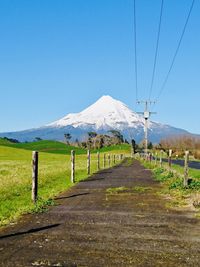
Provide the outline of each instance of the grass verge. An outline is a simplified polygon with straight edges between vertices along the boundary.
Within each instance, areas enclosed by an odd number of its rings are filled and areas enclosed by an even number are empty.
[[[163,168],[157,167],[152,161],[152,163],[141,160],[142,163],[146,168],[151,169],[154,175],[154,179],[163,184],[163,188],[159,194],[163,195],[170,200],[167,204],[168,207],[173,208],[188,208],[196,211],[199,218],[200,216],[200,170],[190,169],[189,172],[189,183],[187,188],[183,187],[183,182],[184,168],[180,166],[173,164],[170,172],[168,168],[167,169],[167,164],[163,164]]]

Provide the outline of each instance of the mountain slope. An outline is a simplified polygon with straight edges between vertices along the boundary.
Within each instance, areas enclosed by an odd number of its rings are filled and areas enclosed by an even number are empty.
[[[103,96],[95,103],[79,113],[69,114],[63,118],[46,126],[59,127],[63,127],[71,125],[75,128],[79,127],[82,128],[91,127],[97,130],[108,128],[113,128],[117,129],[122,130],[126,127],[132,127],[137,128],[137,126],[144,126],[144,119],[139,115],[131,110],[124,104],[120,101],[116,100],[109,96]]]
[[[37,137],[50,140],[64,140],[64,133],[70,133],[73,139],[86,140],[88,131],[95,131],[99,133],[106,133],[110,130],[113,129],[121,131],[125,138],[130,139],[134,138],[138,143],[143,139],[144,131],[144,120],[142,116],[133,111],[120,101],[116,100],[109,96],[103,96],[93,104],[81,112],[69,114],[62,118],[45,126],[39,128],[16,132],[4,133],[0,133],[0,137],[14,138],[24,142],[25,141],[33,141]],[[166,125],[150,121],[149,122],[149,139],[153,142],[159,142],[161,138],[163,138],[172,135],[189,134],[187,131]]]

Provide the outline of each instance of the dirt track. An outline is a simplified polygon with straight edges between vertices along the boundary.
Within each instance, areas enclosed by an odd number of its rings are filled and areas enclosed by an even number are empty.
[[[166,201],[156,194],[160,189],[160,185],[152,179],[150,171],[144,169],[137,161],[128,166],[126,162],[122,165],[109,170],[105,170],[93,176],[88,180],[81,182],[69,191],[57,198],[58,205],[51,208],[49,212],[42,214],[24,216],[23,221],[0,232],[0,266],[78,266],[160,266],[200,266],[200,221],[195,218],[191,212],[184,212],[169,210],[165,207]],[[105,191],[109,188],[123,187],[127,187],[119,193]]]

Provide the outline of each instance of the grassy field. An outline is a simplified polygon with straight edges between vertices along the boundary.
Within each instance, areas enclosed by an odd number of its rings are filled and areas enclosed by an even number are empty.
[[[6,146],[14,148],[29,150],[34,151],[34,150],[42,152],[52,153],[59,154],[64,154],[69,155],[71,152],[71,150],[75,150],[76,154],[85,154],[85,149],[67,145],[64,143],[56,141],[45,140],[37,141],[39,142],[20,143],[12,143],[4,139],[1,139],[0,137],[0,145]]]
[[[48,140],[42,140],[37,142],[21,143],[14,143],[10,142],[6,139],[0,138],[0,145],[15,148],[29,150],[34,151],[34,150],[42,152],[58,154],[62,154],[69,155],[71,154],[71,150],[75,150],[76,154],[84,154],[86,153],[86,149],[72,146],[61,142]],[[125,151],[129,150],[130,146],[129,144],[122,144],[120,145],[113,145],[108,147],[104,147],[98,150],[96,149],[91,150],[91,153],[96,153],[97,151],[104,152],[116,151],[117,150]]]
[[[169,171],[167,163],[163,163],[163,168],[156,166],[154,162],[150,163],[151,162],[142,161],[142,162],[146,168],[152,169],[155,179],[163,184],[163,188],[161,193],[167,197],[172,200],[168,203],[169,207],[180,208],[189,208],[196,211],[198,216],[200,216],[200,170],[189,168],[189,183],[187,188],[184,187],[183,184],[184,168],[176,164],[172,164],[171,172]]]
[[[59,146],[58,142],[53,146],[52,153],[46,153],[45,146],[45,141],[37,142],[29,144],[24,144],[26,147],[16,147],[23,144],[7,144],[0,145],[0,221],[0,225],[4,225],[19,218],[20,215],[30,212],[37,212],[42,211],[49,205],[53,204],[53,198],[73,185],[70,182],[70,154],[71,147],[66,148],[64,144],[65,152],[69,150],[69,153],[65,155],[61,153],[56,153],[55,147]],[[32,180],[31,175],[31,160],[32,154],[31,150],[44,151],[39,153],[39,200],[36,206],[31,202],[31,186]],[[87,177],[86,168],[86,150],[76,150],[76,180],[77,182]],[[126,145],[120,146],[111,147],[111,150],[105,149],[101,151],[112,154],[130,153],[130,147]],[[94,152],[91,156],[91,173],[97,172],[97,154]],[[48,152],[50,152],[50,144],[48,140]],[[102,163],[102,156],[101,159],[101,167]]]

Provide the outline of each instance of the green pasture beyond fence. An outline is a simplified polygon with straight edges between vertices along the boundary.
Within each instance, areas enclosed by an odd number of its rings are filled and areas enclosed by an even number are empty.
[[[54,200],[55,196],[73,186],[73,184],[85,179],[89,176],[101,169],[108,168],[120,163],[122,159],[121,153],[123,157],[131,155],[127,149],[123,150],[116,149],[105,153],[91,153],[90,158],[90,172],[88,172],[88,153],[75,155],[74,176],[74,181],[72,181],[72,175],[71,171],[72,165],[71,156],[62,154],[39,152],[38,159],[38,168],[37,172],[33,169],[32,156],[32,151],[4,146],[0,146],[0,225],[4,225],[12,221],[14,221],[22,214],[43,211],[49,205],[54,204]],[[32,179],[37,175],[38,179],[37,194],[34,199],[33,197]]]

